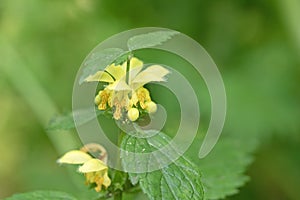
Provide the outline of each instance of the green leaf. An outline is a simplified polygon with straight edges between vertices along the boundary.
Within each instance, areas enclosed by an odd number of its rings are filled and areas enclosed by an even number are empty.
[[[80,84],[84,82],[84,81],[88,76],[96,73],[97,71],[104,70],[105,67],[110,64],[120,56],[127,52],[119,48],[108,48],[101,51],[96,52],[91,54],[85,59],[84,63],[84,67],[82,76],[80,78],[79,82]]]
[[[185,199],[195,199],[199,200],[204,199],[204,193],[201,181],[200,180],[201,176],[198,167],[184,157],[180,157],[174,162],[165,166],[164,164],[170,161],[170,157],[171,157],[177,154],[176,150],[172,147],[166,151],[161,151],[161,148],[165,147],[170,141],[169,137],[162,133],[159,133],[155,135],[145,138],[136,137],[129,135],[124,136],[121,146],[122,150],[121,155],[122,164],[125,171],[129,171],[129,176],[132,183],[136,184],[138,181],[144,193],[146,193],[151,200],[165,200],[174,199],[178,200]],[[148,169],[152,166],[158,166],[163,165],[161,169],[149,172],[136,173],[132,173],[133,170],[138,172],[141,169]],[[155,151],[156,153],[149,156],[137,157],[129,152],[138,153],[147,153]],[[142,135],[152,135],[154,131],[148,131],[143,133],[136,133]]]
[[[152,32],[145,34],[137,35],[130,38],[127,43],[129,50],[135,50],[145,48],[153,47],[159,45],[160,45],[170,39],[175,35],[179,33],[180,32],[172,31],[154,31],[156,32]]]
[[[64,192],[52,191],[36,191],[32,192],[16,194],[12,196],[5,199],[6,200],[77,200],[76,198]]]
[[[216,145],[212,151],[203,159],[199,159],[198,156],[199,146],[197,145],[191,147],[195,149],[191,149],[185,154],[193,159],[197,165],[201,166],[202,177],[202,181],[205,189],[205,197],[208,199],[222,199],[227,196],[232,195],[238,193],[238,188],[242,186],[247,182],[248,178],[244,173],[247,167],[252,161],[251,152],[255,149],[256,145],[255,141],[250,138],[242,137],[238,138],[228,137],[227,138],[221,137]],[[245,140],[248,143],[244,143]]]
[[[109,111],[101,111],[97,109],[95,111],[95,108],[87,108],[89,109],[84,109],[75,111],[70,113],[67,113],[63,115],[53,117],[50,121],[47,128],[45,129],[48,131],[67,130],[75,128],[75,124],[73,116],[75,116],[77,120],[77,125],[79,126],[84,124],[99,116],[100,115],[104,115],[109,114]]]
[[[128,51],[126,52],[125,52],[119,57],[114,60],[113,63],[115,63],[115,65],[120,65],[127,61],[127,60],[130,54],[131,56],[132,53]]]

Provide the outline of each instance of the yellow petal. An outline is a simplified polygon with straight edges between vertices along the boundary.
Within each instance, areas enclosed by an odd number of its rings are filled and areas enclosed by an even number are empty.
[[[110,75],[103,71],[99,71],[97,72],[93,75],[88,76],[85,80],[87,82],[99,81],[104,82],[108,82],[110,83],[114,81],[114,80]]]
[[[124,79],[125,81],[126,73],[126,69],[125,71],[121,65],[119,65],[112,64],[110,65],[109,66],[105,68],[105,72],[106,71],[114,77],[116,81],[117,80]]]
[[[91,159],[87,161],[86,161],[82,166],[78,168],[78,171],[82,173],[86,173],[99,171],[108,170],[108,168],[101,160],[97,159]]]
[[[132,57],[130,61],[130,69],[133,69],[137,67],[142,67],[143,66],[143,62],[137,58],[136,57]]]
[[[136,76],[142,69],[143,65],[143,62],[137,58],[136,57],[132,57],[134,58],[131,58],[130,63],[129,78],[129,83],[133,82],[132,81]]]
[[[106,172],[103,177],[104,178],[103,185],[107,188],[111,183],[111,181],[109,177],[108,178],[108,173]]]
[[[95,172],[91,172],[89,173],[85,173],[86,181],[87,184],[92,183],[94,183],[95,182],[96,174]]]
[[[126,73],[127,69],[127,61],[125,62],[121,65],[122,70]]]
[[[131,69],[129,72],[129,85],[130,85],[140,71],[141,71],[142,67],[138,67],[138,68]]]
[[[113,91],[130,91],[131,89],[126,83],[124,80],[117,80],[119,81],[115,81],[114,83],[108,85],[106,88]]]
[[[138,100],[137,93],[134,91],[133,91],[131,99],[131,103],[136,106],[137,106]]]
[[[164,76],[166,76],[169,72],[170,74],[169,70],[168,70],[163,67],[159,65],[152,65],[141,72],[135,77],[131,84],[132,84],[133,89],[136,89],[150,82],[156,82],[165,81]]]
[[[82,151],[78,150],[72,150],[63,155],[60,159],[57,160],[58,163],[63,164],[63,163],[68,164],[82,164],[91,159],[93,158],[88,154]]]

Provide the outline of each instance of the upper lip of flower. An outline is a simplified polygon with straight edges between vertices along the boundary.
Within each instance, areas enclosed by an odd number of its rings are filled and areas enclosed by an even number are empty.
[[[128,73],[128,84],[126,81],[126,77],[127,71],[126,73],[127,62],[125,62],[121,65],[112,64],[106,67],[104,71],[99,71],[92,75],[88,76],[85,80],[87,82],[94,82],[92,81],[105,82],[110,83],[107,88],[114,91],[134,91],[137,89],[150,82],[158,82],[165,81],[165,76],[171,72],[160,65],[152,65],[143,70],[142,71],[143,66],[143,62],[138,59],[134,57],[130,61],[130,67]]]
[[[78,168],[78,171],[82,173],[96,172],[99,171],[107,171],[108,169],[108,168],[101,160],[94,158],[93,158],[89,160],[84,163],[83,164],[83,165]]]

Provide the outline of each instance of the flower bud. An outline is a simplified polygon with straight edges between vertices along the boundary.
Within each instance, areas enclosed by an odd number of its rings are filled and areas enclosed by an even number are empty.
[[[145,103],[145,104],[147,112],[151,114],[151,113],[155,113],[157,111],[157,107],[156,103],[155,103],[152,101],[148,102]]]
[[[130,121],[136,121],[138,119],[139,115],[139,110],[136,108],[130,108],[128,111],[127,115]]]
[[[101,101],[101,99],[99,95],[96,95],[95,100],[94,98],[94,103],[97,105],[99,105]]]

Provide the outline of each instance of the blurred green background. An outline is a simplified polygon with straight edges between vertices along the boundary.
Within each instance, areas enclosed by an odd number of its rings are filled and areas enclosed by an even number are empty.
[[[253,142],[259,144],[254,154],[255,159],[246,172],[251,178],[238,194],[227,198],[236,200],[243,199],[270,199],[275,200],[300,199],[300,150],[300,104],[299,86],[300,82],[300,6],[299,0],[239,0],[235,1],[223,0],[204,1],[200,0],[185,1],[137,0],[127,1],[110,0],[0,0],[0,164],[0,199],[18,192],[23,192],[38,189],[50,189],[74,192],[79,189],[72,181],[66,169],[58,166],[55,162],[58,156],[68,149],[73,148],[77,141],[70,132],[46,134],[44,128],[51,116],[71,109],[71,99],[73,83],[78,69],[85,56],[100,42],[112,35],[129,29],[146,26],[164,27],[177,30],[188,35],[198,41],[210,54],[220,69],[226,86],[228,101],[228,113],[224,133],[243,138],[244,143]]]

